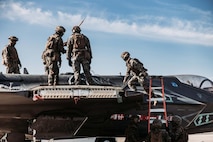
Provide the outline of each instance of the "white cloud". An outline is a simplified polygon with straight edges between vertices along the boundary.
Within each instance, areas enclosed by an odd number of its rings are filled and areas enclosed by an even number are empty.
[[[10,3],[5,3],[5,5],[1,7],[2,9],[2,13],[0,14],[4,17],[14,21],[14,20],[18,20],[30,23],[31,24],[36,24],[47,25],[53,22],[55,22],[56,19],[53,18],[53,16],[52,12],[48,11],[42,11],[42,9],[38,8],[34,8],[32,3],[26,3],[26,5],[22,4],[24,3],[14,2],[8,2]]]
[[[139,34],[149,36],[150,38],[161,39],[172,41],[185,42],[183,43],[198,44],[208,46],[212,46],[213,44],[213,29],[207,31],[207,29],[203,28],[197,28],[197,26],[192,23],[188,21],[181,21],[177,19],[169,26],[164,26],[156,24],[150,25],[149,24],[143,25],[137,28],[142,32],[138,33]]]
[[[122,22],[126,19],[114,20],[115,21],[102,18],[87,15],[86,20],[87,25],[85,28],[90,30],[104,32],[108,32],[118,34],[123,34],[135,36],[139,38],[149,38],[159,40],[188,43],[193,44],[198,44],[208,46],[213,46],[213,28],[207,27],[206,28],[202,21],[185,21],[175,18],[169,19],[165,17],[157,17],[149,16],[145,15],[142,19],[143,19],[143,23],[132,23]],[[35,24],[45,26],[51,26],[56,23],[62,25],[67,26],[74,25],[78,25],[84,17],[80,14],[72,14],[60,11],[54,13],[51,11],[46,11],[36,7],[33,3],[28,3],[24,4],[19,2],[11,2],[13,1],[7,3],[1,4],[1,16],[2,16],[11,20],[17,20],[29,23],[30,24]],[[204,15],[210,15],[208,13]],[[197,10],[196,8],[192,10]],[[144,22],[147,18],[148,20]]]
[[[204,11],[197,8],[185,5],[182,7],[192,13],[194,13],[198,15],[200,15],[206,19],[207,18],[208,20],[208,16],[210,18],[212,18],[211,15],[212,17],[212,13],[209,11]]]

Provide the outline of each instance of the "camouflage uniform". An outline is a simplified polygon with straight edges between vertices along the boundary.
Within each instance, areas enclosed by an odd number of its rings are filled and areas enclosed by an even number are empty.
[[[43,52],[41,57],[43,61],[44,66],[45,64],[44,71],[45,69],[45,74],[48,75],[49,74],[49,70],[48,66],[50,66],[46,63],[48,62],[46,53],[47,51],[47,50],[46,48]]]
[[[15,46],[15,45],[18,40],[18,38],[14,36],[12,36],[8,38],[10,41],[10,42],[2,51],[3,65],[7,66],[6,67],[6,73],[11,73],[20,74],[21,63],[16,49]]]
[[[176,115],[172,117],[171,126],[172,124],[170,134],[172,141],[173,142],[173,141],[176,142],[187,142],[188,140],[188,134],[185,129],[181,126],[182,122],[182,118]]]
[[[79,85],[81,82],[80,74],[81,68],[81,64],[86,78],[87,84],[93,84],[92,76],[90,72],[90,66],[92,57],[92,53],[90,43],[88,38],[84,35],[80,33],[81,31],[80,27],[78,26],[74,26],[72,31],[73,33],[69,38],[67,42],[67,48],[68,46],[67,55],[67,60],[69,61],[69,65],[72,66],[74,73],[74,83],[75,85]]]
[[[57,26],[55,32],[56,30],[56,33],[49,37],[47,42],[46,45],[45,49],[42,54],[43,63],[45,66],[45,71],[48,75],[48,85],[56,85],[58,84],[59,74],[59,69],[61,66],[61,53],[66,53],[66,51],[64,48],[63,39],[61,38],[66,30],[65,29],[65,28],[61,26]]]
[[[121,56],[122,58],[126,63],[127,68],[126,75],[123,81],[123,83],[126,83],[127,82],[129,88],[134,91],[137,91],[136,86],[134,84],[135,81],[138,81],[143,88],[147,91],[145,92],[149,92],[149,84],[147,78],[148,76],[147,69],[144,68],[142,63],[137,59],[130,58],[130,54],[127,52],[123,52]],[[141,65],[138,65],[138,63],[139,61]],[[129,80],[127,79],[131,76],[132,76]]]
[[[46,64],[45,64],[47,68],[48,78],[48,85],[57,85],[58,83],[59,75],[58,77],[59,71],[59,61],[57,60],[56,59],[54,52],[54,50],[52,49],[47,49],[44,53]]]
[[[137,115],[133,115],[135,116],[132,116],[131,121],[126,130],[125,133],[126,139],[125,137],[125,142],[142,142],[142,137],[141,139],[140,132],[138,123],[139,121],[139,117]]]
[[[153,122],[152,127],[151,125],[151,130],[145,140],[145,142],[171,142],[171,139],[168,133],[165,129],[162,129],[162,124],[161,120],[155,119]]]

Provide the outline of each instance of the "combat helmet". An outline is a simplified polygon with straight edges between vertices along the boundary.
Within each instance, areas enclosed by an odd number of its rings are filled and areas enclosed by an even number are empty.
[[[182,123],[182,118],[180,116],[176,115],[175,114],[172,118],[172,122],[171,120],[172,125],[176,126],[180,126]]]
[[[57,26],[55,30],[57,34],[58,33],[63,33],[67,30],[62,26]]]
[[[74,26],[72,29],[73,33],[80,33],[81,32],[81,28],[78,26]]]
[[[8,39],[12,41],[18,41],[18,38],[15,36],[10,36]]]
[[[126,51],[121,54],[121,58],[126,61],[130,56],[130,53]]]
[[[137,123],[141,120],[140,119],[138,115],[132,115],[131,118],[131,122],[133,123]]]
[[[137,115],[133,115],[132,114],[131,119],[135,119],[135,118],[139,119],[139,116]]]

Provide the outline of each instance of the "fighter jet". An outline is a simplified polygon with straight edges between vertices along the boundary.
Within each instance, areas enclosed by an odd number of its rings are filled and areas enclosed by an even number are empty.
[[[23,141],[27,139],[49,139],[54,137],[67,136],[105,136],[109,137],[124,136],[125,130],[129,122],[131,116],[136,114],[140,116],[141,136],[146,137],[148,128],[149,96],[140,85],[136,83],[137,88],[137,92],[135,92],[123,87],[123,80],[124,76],[120,75],[104,76],[92,76],[96,85],[87,85],[83,73],[82,76],[82,85],[73,85],[73,74],[63,74],[59,76],[59,85],[51,86],[47,86],[47,75],[15,74],[4,74],[0,73],[0,131],[2,139],[9,141]],[[166,108],[168,119],[174,115],[178,115],[182,117],[183,121],[183,126],[187,129],[188,133],[195,133],[213,131],[213,114],[212,110],[213,104],[213,82],[205,77],[192,75],[175,75],[171,76],[160,76],[163,77]],[[159,80],[153,80],[152,85],[156,88],[152,91],[159,97],[163,96],[159,88],[161,84]],[[159,113],[152,117],[161,118]]]

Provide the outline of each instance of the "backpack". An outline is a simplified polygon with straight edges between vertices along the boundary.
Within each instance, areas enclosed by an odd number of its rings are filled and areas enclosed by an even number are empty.
[[[57,41],[56,37],[57,39],[57,36],[55,35],[53,35],[49,37],[47,42],[46,45],[46,49],[54,49],[55,47],[55,45]]]
[[[73,37],[74,41],[73,45],[74,49],[85,49],[86,43],[85,38],[83,34],[74,34]]]
[[[141,71],[142,72],[146,72],[147,70],[148,69],[144,68],[143,63],[138,60],[137,58],[133,58],[134,65],[134,69],[135,68]]]

